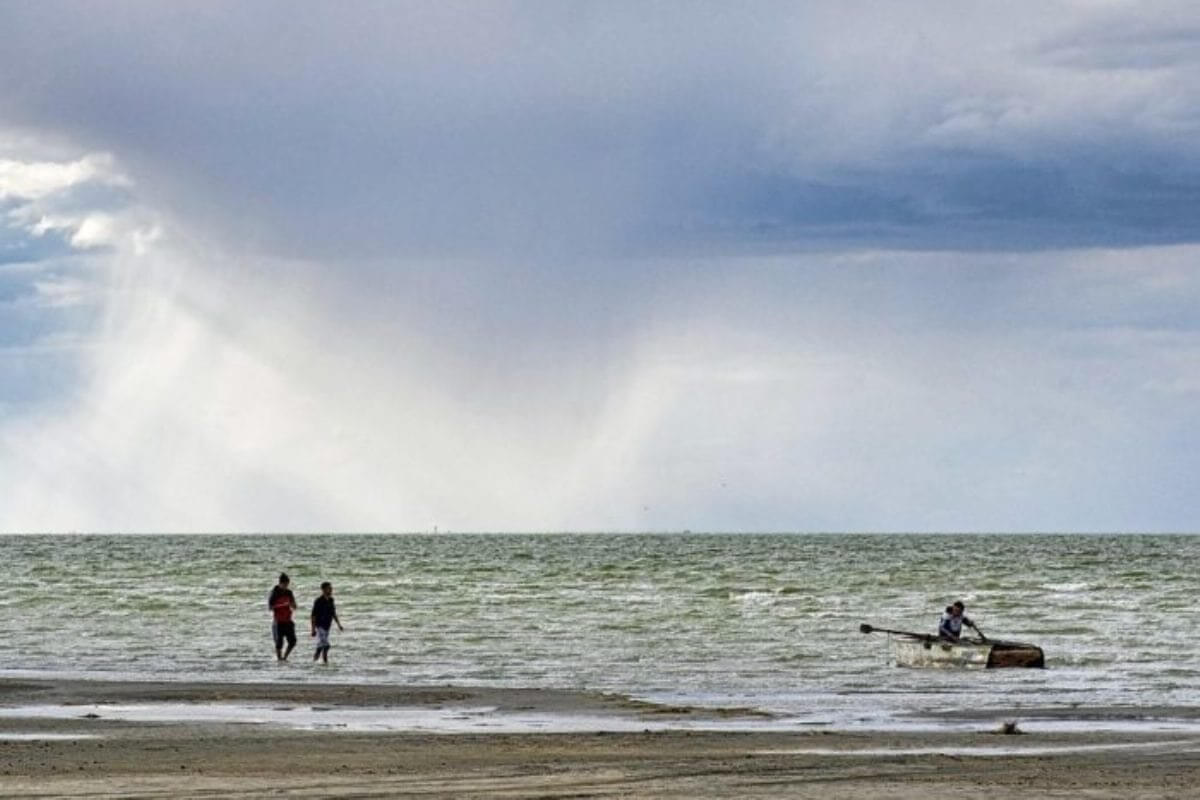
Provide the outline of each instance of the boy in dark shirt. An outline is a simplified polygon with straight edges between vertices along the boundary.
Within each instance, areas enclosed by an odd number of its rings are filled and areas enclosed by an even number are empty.
[[[313,605],[311,615],[311,635],[316,638],[316,648],[313,658],[314,662],[320,658],[327,665],[330,647],[329,636],[332,624],[336,623],[339,631],[344,630],[337,615],[330,582],[322,582],[321,587],[322,594],[317,597]]]
[[[278,661],[285,661],[297,642],[292,616],[292,612],[297,606],[295,598],[289,587],[290,583],[289,576],[285,573],[281,573],[278,584],[271,590],[267,604],[273,615],[272,632]],[[281,649],[285,638],[288,644],[286,652]]]

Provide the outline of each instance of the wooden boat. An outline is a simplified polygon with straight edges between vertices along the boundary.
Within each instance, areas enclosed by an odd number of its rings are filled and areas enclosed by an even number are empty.
[[[976,639],[963,639],[953,642],[930,635],[876,628],[863,624],[859,627],[862,633],[883,632],[894,635],[892,642],[895,660],[897,666],[916,667],[977,668],[1045,668],[1045,658],[1041,648],[1032,644],[980,638]]]
[[[900,637],[893,639],[893,649],[897,666],[920,667],[950,667],[983,668],[1026,667],[1040,668],[1045,666],[1044,654],[1040,647],[1025,643],[972,639],[961,639],[957,642],[950,642],[930,636],[923,639]]]

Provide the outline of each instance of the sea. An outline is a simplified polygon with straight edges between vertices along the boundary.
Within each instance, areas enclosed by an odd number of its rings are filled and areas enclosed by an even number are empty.
[[[0,677],[243,682],[311,682],[545,688],[606,692],[677,706],[755,709],[780,726],[901,727],[957,714],[1099,716],[1186,723],[1200,704],[1199,596],[1200,535],[942,534],[438,534],[374,535],[0,535],[5,581],[0,607],[6,625]],[[983,671],[916,669],[895,666],[886,633],[860,633],[860,625],[933,633],[943,608],[957,599],[988,637],[1034,642],[1045,650],[1047,669]],[[266,598],[282,570],[290,574],[299,605],[299,649],[286,664],[276,663]],[[330,666],[313,665],[306,619],[324,580],[332,582],[344,633],[334,632]]]

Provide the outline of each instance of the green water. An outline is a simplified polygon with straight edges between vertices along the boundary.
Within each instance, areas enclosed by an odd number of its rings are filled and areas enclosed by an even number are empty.
[[[972,706],[1197,705],[1200,661],[1190,628],[1200,609],[1195,590],[1200,537],[1033,535],[685,535],[0,536],[9,587],[0,602],[10,621],[4,673],[137,678],[255,681],[366,681],[407,684],[467,684],[604,689],[646,697],[716,704],[745,703],[818,721]],[[1049,670],[968,675],[891,666],[886,637],[858,633],[859,623],[932,632],[941,608],[954,599],[966,600],[969,614],[990,636],[1034,641],[1046,650]],[[288,665],[275,664],[265,598],[281,569],[290,572],[301,607],[301,647]],[[324,670],[309,663],[306,614],[322,580],[332,580],[346,632],[334,635],[333,665]]]

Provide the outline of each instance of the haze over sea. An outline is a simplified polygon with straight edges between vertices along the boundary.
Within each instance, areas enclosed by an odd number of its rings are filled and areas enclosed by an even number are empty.
[[[8,624],[3,675],[141,680],[340,682],[565,688],[615,692],[650,700],[711,706],[753,706],[797,725],[882,725],[942,711],[1196,706],[1200,701],[1200,659],[1191,624],[1200,614],[1194,579],[1200,559],[1200,537],[1172,535],[439,534],[411,535],[2,536],[0,550],[8,583],[0,605]],[[1031,641],[1045,648],[1048,669],[987,672],[899,669],[891,664],[885,635],[860,635],[859,623],[932,633],[943,605],[960,598],[988,636]],[[280,570],[290,573],[298,600],[300,644],[290,663],[275,663],[265,599]],[[306,614],[322,580],[332,580],[346,633],[335,634],[331,667],[310,662]]]

